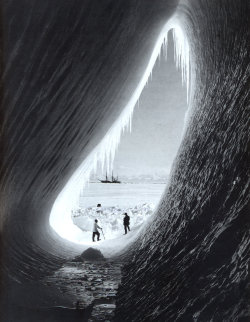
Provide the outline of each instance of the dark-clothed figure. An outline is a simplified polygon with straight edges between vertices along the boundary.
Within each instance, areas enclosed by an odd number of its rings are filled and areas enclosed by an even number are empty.
[[[102,229],[98,224],[97,225],[98,221],[96,218],[94,224],[93,228],[93,232],[92,239],[94,243],[95,241],[95,235],[97,235],[97,241],[101,240],[100,239],[100,234],[98,230],[98,229]]]
[[[123,220],[125,232],[125,234],[127,234],[127,230],[130,231],[130,226],[129,228],[130,222],[130,218],[127,213],[124,214],[125,216]]]
[[[102,205],[101,204],[97,204],[96,211],[99,215],[101,213],[102,214],[103,213],[102,209]]]

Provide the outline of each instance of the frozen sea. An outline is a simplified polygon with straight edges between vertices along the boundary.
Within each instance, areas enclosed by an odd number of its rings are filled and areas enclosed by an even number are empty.
[[[103,183],[90,183],[84,190],[81,195],[79,201],[79,208],[74,210],[72,213],[72,221],[82,231],[78,238],[78,242],[81,243],[91,242],[91,236],[94,220],[98,218],[98,224],[102,227],[105,234],[105,239],[113,239],[123,235],[124,231],[123,223],[124,213],[127,212],[130,217],[130,227],[134,237],[138,230],[150,217],[153,213],[164,191],[166,184],[152,183],[140,183],[136,184],[126,183],[117,184]],[[101,204],[102,208],[96,208],[97,204]],[[120,242],[125,242],[121,240]]]
[[[119,184],[111,183],[89,183],[84,189],[79,199],[79,207],[84,208],[96,206],[99,202],[103,207],[111,207],[116,206],[124,208],[125,207],[132,207],[143,204],[150,204],[157,205],[166,187],[166,183],[123,183]]]

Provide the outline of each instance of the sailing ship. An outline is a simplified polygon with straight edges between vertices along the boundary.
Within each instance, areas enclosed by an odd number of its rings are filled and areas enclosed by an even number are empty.
[[[106,179],[104,180],[97,179],[102,183],[120,183],[122,182],[118,180],[118,176],[116,177],[113,176],[113,171],[112,174],[111,180],[108,179],[108,176],[106,171]]]

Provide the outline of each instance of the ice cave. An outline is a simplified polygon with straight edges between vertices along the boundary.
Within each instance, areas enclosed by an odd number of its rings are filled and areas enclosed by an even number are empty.
[[[92,162],[83,161],[83,163],[66,186],[69,186],[63,194],[58,196],[50,214],[50,225],[58,235],[70,241],[84,245],[98,247],[106,257],[120,252],[135,240],[143,227],[153,214],[164,192],[177,151],[184,133],[187,114],[187,81],[182,66],[189,51],[186,43],[185,51],[181,47],[183,36],[179,29],[173,29],[174,23],[166,25],[157,43],[156,49],[148,67],[149,72],[144,77],[144,83],[143,90],[138,91],[138,97],[132,113],[130,107],[127,111],[128,115],[123,113],[117,121],[118,125],[104,137],[99,158],[95,156]],[[98,245],[93,245],[92,238],[93,221],[98,217],[98,223],[102,228],[101,234],[102,240]],[[124,238],[123,215],[126,211],[129,215],[132,232],[130,238]],[[120,172],[120,178],[113,175],[113,171]]]
[[[14,321],[118,321],[247,321],[250,317],[248,281],[249,283],[249,152],[250,18],[249,1],[165,0],[109,0],[105,1],[55,0],[2,0],[1,5],[1,65],[0,162],[1,292],[1,321],[7,322]],[[108,251],[83,246],[61,236],[53,228],[53,221],[72,209],[83,181],[87,182],[92,171],[100,164],[112,164],[123,130],[130,127],[133,112],[143,90],[150,78],[153,67],[162,49],[167,46],[167,34],[173,29],[177,65],[181,70],[187,93],[188,107],[183,135],[166,188],[149,225],[146,223],[138,236],[116,254],[107,256]],[[66,232],[73,227],[72,222],[62,221],[62,231]]]

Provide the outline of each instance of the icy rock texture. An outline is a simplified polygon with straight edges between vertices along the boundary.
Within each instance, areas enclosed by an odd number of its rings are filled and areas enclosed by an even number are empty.
[[[249,280],[248,262],[249,256],[249,154],[248,146],[249,138],[249,34],[249,2],[219,1],[183,1],[180,6],[180,21],[185,29],[191,46],[192,71],[196,78],[191,99],[192,115],[188,130],[180,148],[167,190],[153,221],[145,230],[145,234],[139,238],[131,250],[131,262],[124,268],[122,282],[118,296],[116,321],[184,321],[245,321],[249,317],[247,284]]]
[[[60,0],[26,1],[5,0],[1,2],[0,50],[1,56],[0,67],[1,71],[0,104],[0,200],[1,276],[3,295],[2,315],[5,320],[18,320],[18,315],[12,307],[18,303],[24,308],[32,298],[33,307],[39,306],[43,298],[44,288],[37,285],[31,291],[30,280],[38,281],[53,270],[58,268],[65,259],[71,259],[82,252],[85,248],[60,238],[50,226],[49,219],[51,210],[56,199],[76,170],[88,157],[119,117],[132,96],[146,70],[156,42],[162,29],[176,8],[177,0],[154,4],[148,0],[129,1],[121,0],[101,2],[97,0],[75,1]]]
[[[63,258],[78,254],[81,248],[59,237],[50,226],[49,221],[50,212],[57,197],[76,170],[88,157],[118,118],[129,101],[144,74],[156,42],[163,27],[174,11],[177,1],[172,0],[166,5],[153,6],[151,1],[130,1],[130,6],[123,0],[100,4],[98,0],[78,1],[44,1],[36,0],[31,2],[10,0],[2,2],[1,55],[1,66],[3,70],[1,88],[1,131],[0,152],[1,223],[2,246],[5,258],[2,262],[7,275],[14,279],[33,278],[50,269]]]
[[[104,256],[102,254],[100,250],[96,249],[94,249],[90,247],[79,256],[75,257],[75,259],[73,261],[81,262],[86,260],[93,261],[97,261],[104,260]]]
[[[249,1],[219,0],[183,0],[175,11],[178,1],[120,0],[105,2],[95,0],[79,1],[39,0],[27,1],[3,0],[1,4],[1,86],[0,186],[1,190],[0,226],[1,236],[1,276],[4,287],[3,320],[8,321],[20,320],[13,309],[31,302],[38,306],[46,293],[38,284],[31,290],[30,280],[38,280],[65,260],[82,252],[81,248],[60,238],[49,226],[49,215],[55,200],[75,171],[99,143],[126,106],[143,75],[160,32],[174,12],[187,36],[191,51],[190,124],[178,155],[166,193],[153,222],[131,250],[131,262],[125,267],[117,304],[116,321],[235,321],[246,318],[249,247],[249,217],[247,211],[249,181],[249,155],[247,151],[249,129],[247,109],[249,105]],[[40,321],[36,316],[31,321]],[[27,314],[25,322],[30,320]]]
[[[80,321],[100,321],[113,320],[114,312],[116,307],[115,302],[116,295],[121,276],[121,267],[122,263],[119,261],[100,261],[84,260],[84,263],[66,263],[51,276],[45,278],[43,281],[48,287],[56,286],[59,292],[65,297],[69,297],[71,301],[69,306],[73,311],[73,309],[81,315]],[[71,313],[71,320],[66,320],[74,322],[79,320]],[[50,310],[57,307],[54,303],[54,307],[49,307]],[[62,316],[58,321],[64,321]]]

